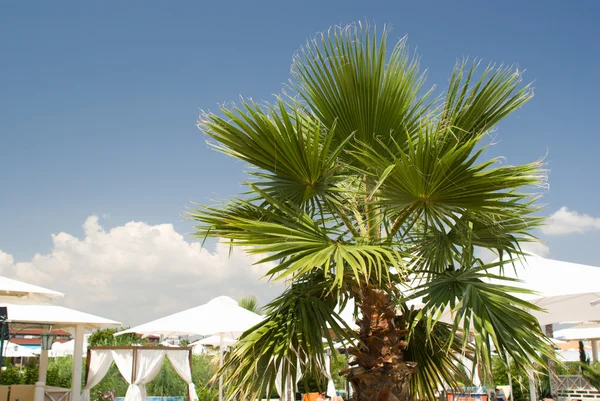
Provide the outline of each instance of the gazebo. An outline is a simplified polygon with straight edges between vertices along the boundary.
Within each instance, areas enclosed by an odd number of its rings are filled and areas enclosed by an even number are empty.
[[[192,347],[146,346],[110,346],[108,347],[88,347],[86,365],[85,385],[83,395],[83,401],[90,401],[90,390],[100,382],[114,362],[123,377],[129,385],[124,401],[146,401],[146,384],[152,381],[158,374],[165,359],[169,360],[176,373],[188,384],[188,401],[199,401],[192,379]]]
[[[71,401],[80,401],[81,393],[81,381],[83,354],[84,331],[106,327],[121,326],[120,322],[111,320],[76,310],[52,304],[55,298],[65,296],[61,293],[56,291],[0,276],[0,307],[7,307],[7,321],[12,329],[27,328],[41,328],[48,332],[52,329],[74,329],[75,341],[73,360],[73,370],[71,390]],[[39,381],[35,384],[34,401],[44,401],[46,375],[48,366],[48,352],[54,337],[45,332],[42,336],[42,349],[40,355]]]

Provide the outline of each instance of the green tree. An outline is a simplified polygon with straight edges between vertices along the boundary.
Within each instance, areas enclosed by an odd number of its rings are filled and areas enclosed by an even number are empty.
[[[39,366],[35,358],[29,358],[25,366],[25,369],[23,373],[22,382],[24,384],[33,385],[38,381],[39,377]]]
[[[113,328],[98,330],[91,334],[88,340],[88,344],[91,346],[115,346],[138,345],[143,345],[143,340],[133,333],[116,336],[113,335],[116,333],[127,329],[122,327],[117,329]]]
[[[13,365],[9,362],[5,362],[5,367],[0,373],[0,384],[3,385],[21,384],[22,380],[21,375],[18,369]]]
[[[275,266],[266,275],[273,280],[285,280],[289,284],[283,294],[266,306],[266,319],[245,334],[227,358],[223,369],[228,397],[256,398],[272,384],[279,368],[295,378],[298,361],[304,370],[316,371],[324,364],[324,336],[332,346],[333,338],[345,338],[356,345],[348,349],[354,361],[346,373],[358,400],[419,399],[434,399],[434,389],[443,383],[454,383],[460,373],[458,353],[464,351],[489,375],[492,348],[514,360],[520,367],[543,362],[553,352],[535,319],[525,311],[539,309],[509,293],[523,292],[510,286],[510,281],[490,285],[490,279],[504,279],[490,272],[499,265],[485,264],[475,256],[478,248],[493,250],[507,260],[520,255],[519,243],[531,240],[530,231],[542,222],[532,189],[544,184],[545,174],[541,161],[516,166],[501,164],[499,159],[481,160],[489,134],[501,120],[532,98],[532,91],[513,68],[491,66],[481,71],[460,62],[452,73],[446,94],[436,99],[423,89],[424,78],[402,39],[387,53],[387,29],[379,36],[376,30],[359,24],[341,28],[336,27],[309,41],[294,57],[289,88],[271,104],[242,100],[240,106],[222,107],[222,115],[203,113],[198,124],[216,149],[251,166],[246,192],[222,204],[196,207],[188,213],[197,223],[197,237],[220,237]],[[340,318],[335,309],[351,300],[355,301],[359,330],[353,332]],[[437,318],[443,310],[451,310],[453,324],[440,323]],[[408,300],[423,299],[420,307],[409,307]],[[470,329],[474,332],[472,348],[464,332]]]

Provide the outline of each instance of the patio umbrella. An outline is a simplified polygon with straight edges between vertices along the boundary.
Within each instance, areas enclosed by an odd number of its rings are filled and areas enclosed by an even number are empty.
[[[225,337],[237,338],[246,330],[260,322],[264,317],[240,307],[236,301],[226,296],[220,296],[202,305],[179,312],[132,328],[115,334],[136,333],[141,334],[145,337],[153,335],[171,336],[182,335],[218,335],[220,348],[220,367],[223,363],[223,348]],[[222,387],[222,377],[219,377],[219,401],[223,400]]]

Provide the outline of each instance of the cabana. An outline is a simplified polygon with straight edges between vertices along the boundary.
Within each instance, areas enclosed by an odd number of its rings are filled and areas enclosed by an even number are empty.
[[[166,337],[178,335],[218,335],[220,347],[220,366],[223,366],[223,352],[225,337],[236,338],[246,330],[260,322],[263,317],[239,306],[236,301],[226,296],[219,296],[205,304],[176,313],[123,331],[114,335],[120,335],[128,333],[136,333],[146,337],[150,335],[161,335]],[[223,393],[222,376],[219,376],[219,401],[223,401]]]
[[[124,379],[128,382],[129,386],[124,401],[146,401],[146,385],[154,379],[158,374],[165,358],[169,360],[175,371],[188,384],[188,401],[199,401],[193,384],[191,371],[192,361],[192,348],[176,347],[142,346],[113,346],[111,347],[88,347],[86,363],[86,381],[83,394],[83,401],[90,401],[90,390],[100,382],[114,362]]]

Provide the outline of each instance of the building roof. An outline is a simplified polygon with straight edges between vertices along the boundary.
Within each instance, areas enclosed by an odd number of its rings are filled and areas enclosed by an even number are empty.
[[[9,339],[11,343],[15,343],[21,345],[41,345],[41,338],[13,338],[15,337]],[[55,339],[54,342],[61,343],[67,342],[71,340],[65,339]]]

